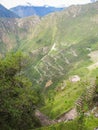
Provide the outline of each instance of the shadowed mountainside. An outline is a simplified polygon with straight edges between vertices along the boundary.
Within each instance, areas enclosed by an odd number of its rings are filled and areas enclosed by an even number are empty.
[[[11,11],[7,9],[2,5],[0,3],[0,18],[18,18],[20,17]]]
[[[45,6],[37,6],[39,7],[35,6],[17,6],[12,8],[9,10],[13,11],[13,12],[21,17],[26,17],[34,15],[42,16],[41,17],[53,12],[60,11],[64,9],[62,8],[51,7]]]

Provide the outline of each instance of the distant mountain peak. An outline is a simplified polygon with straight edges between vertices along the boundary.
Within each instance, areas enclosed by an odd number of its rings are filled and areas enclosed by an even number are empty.
[[[0,6],[0,10],[3,9],[7,10],[9,9],[5,8],[1,3]]]
[[[37,15],[41,17],[53,12],[60,11],[64,8],[62,8],[52,7],[47,5],[41,6],[33,6],[29,3],[27,2],[28,5],[22,6],[17,6],[13,8],[9,9],[12,11],[16,14],[21,17],[26,17],[30,16]]]
[[[1,4],[0,5],[0,17],[7,18],[19,18],[19,16],[14,13],[6,8]]]

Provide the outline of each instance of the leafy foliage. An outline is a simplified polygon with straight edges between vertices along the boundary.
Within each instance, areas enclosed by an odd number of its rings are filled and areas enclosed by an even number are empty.
[[[0,60],[0,128],[3,130],[8,129],[17,130],[21,129],[22,130],[26,130],[30,128],[33,128],[38,125],[38,126],[40,125],[39,121],[35,118],[34,114],[34,110],[35,106],[39,104],[39,100],[40,100],[38,93],[36,92],[32,86],[32,82],[27,78],[23,75],[23,68],[25,68],[26,64],[26,57],[25,57],[20,53],[16,53],[18,54],[14,54],[6,56],[6,58]]]

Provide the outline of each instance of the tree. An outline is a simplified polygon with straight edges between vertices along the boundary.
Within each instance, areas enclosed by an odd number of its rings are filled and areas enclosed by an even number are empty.
[[[0,129],[5,130],[25,130],[33,128],[40,125],[39,121],[38,121],[34,115],[34,107],[38,105],[40,100],[40,98],[38,94],[35,90],[32,85],[32,82],[26,77],[25,77],[23,73],[25,69],[26,65],[27,58],[20,53],[15,53],[17,54],[11,54],[2,59],[0,59]]]

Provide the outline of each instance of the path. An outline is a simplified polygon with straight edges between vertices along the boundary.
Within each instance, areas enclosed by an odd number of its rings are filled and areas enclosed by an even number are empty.
[[[66,112],[58,117],[57,119],[53,120],[49,119],[49,117],[45,115],[38,110],[36,110],[35,115],[40,121],[43,127],[44,126],[45,126],[53,124],[60,122],[62,122],[66,121],[64,122],[75,119],[77,117],[77,113],[76,108],[74,108],[72,109],[67,112]]]

